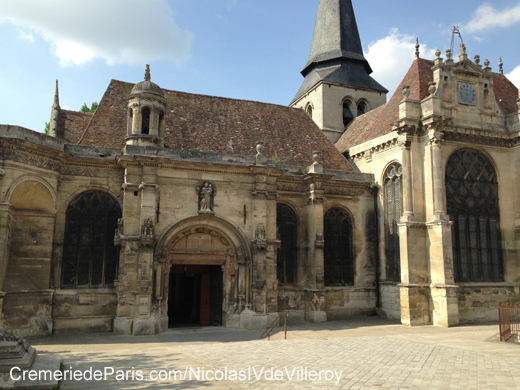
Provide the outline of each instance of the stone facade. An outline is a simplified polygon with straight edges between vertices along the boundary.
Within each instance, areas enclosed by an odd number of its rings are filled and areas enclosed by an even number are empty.
[[[16,127],[0,126],[3,175],[0,184],[2,230],[6,231],[5,250],[1,265],[6,271],[2,286],[2,321],[5,327],[28,335],[70,332],[90,332],[111,331],[117,334],[154,334],[166,330],[172,319],[172,274],[200,274],[201,291],[204,295],[204,278],[216,270],[222,276],[220,311],[216,321],[225,326],[264,329],[280,310],[292,310],[292,319],[319,322],[329,319],[375,312],[375,268],[373,244],[373,195],[369,188],[373,175],[323,168],[320,153],[309,154],[309,167],[284,165],[263,156],[261,147],[255,155],[230,155],[163,148],[157,127],[160,121],[151,121],[150,134],[156,134],[156,141],[131,128],[125,149],[120,149],[65,144],[62,140]],[[119,248],[118,273],[113,286],[91,286],[80,286],[78,273],[74,283],[67,280],[67,252],[70,247],[71,208],[80,196],[101,192],[114,201],[121,213],[119,223],[108,233]],[[324,217],[331,209],[344,211],[351,225],[353,281],[342,286],[327,286],[324,280]],[[282,244],[278,231],[276,209],[279,204],[289,205],[297,218],[296,271],[294,283],[281,285],[277,277],[277,258]],[[202,295],[197,322],[206,324],[211,313],[205,309]],[[88,277],[94,278],[94,262]]]
[[[520,182],[516,174],[520,166],[520,100],[517,88],[477,57],[471,62],[463,45],[457,62],[449,50],[444,61],[439,50],[435,62],[417,57],[394,96],[385,104],[386,90],[370,78],[371,69],[363,55],[350,0],[321,0],[309,63],[302,73],[306,78],[291,107],[184,93],[162,89],[152,82],[148,66],[143,81],[135,85],[112,79],[95,113],[86,115],[60,109],[57,87],[51,115],[51,136],[14,126],[0,125],[0,324],[23,335],[46,335],[56,332],[108,332],[138,335],[155,334],[186,323],[264,330],[282,311],[290,311],[289,321],[320,322],[357,315],[383,314],[409,325],[456,326],[460,321],[496,320],[498,302],[520,298],[520,258],[518,245],[520,228]],[[344,23],[349,26],[327,52],[329,28]],[[351,104],[352,122],[345,128],[345,103]],[[322,17],[332,19],[323,32]],[[359,103],[367,113],[356,113]]]
[[[457,325],[459,321],[496,320],[498,316],[497,306],[499,302],[519,299],[520,273],[516,231],[518,207],[515,194],[519,184],[513,162],[517,160],[518,124],[518,107],[512,104],[518,97],[518,90],[501,74],[493,73],[487,60],[485,67],[468,59],[465,46],[461,45],[459,61],[455,62],[450,51],[445,62],[438,50],[435,62],[417,59],[394,96],[381,112],[368,123],[353,124],[352,132],[363,131],[364,142],[345,148],[349,141],[363,138],[348,135],[336,145],[351,158],[362,172],[371,172],[382,186],[378,201],[379,212],[382,217],[380,227],[380,251],[382,280],[387,279],[387,229],[384,218],[389,206],[385,188],[387,168],[394,163],[402,164],[402,215],[398,224],[400,245],[400,316],[403,324],[431,324],[443,326]],[[462,180],[448,182],[448,178],[457,175],[457,169],[470,171],[475,183],[467,189],[467,197],[459,197],[466,190],[457,185]],[[390,303],[397,302],[387,284],[382,290],[382,311],[393,317],[396,312]],[[458,216],[456,207],[479,210],[479,198],[488,205],[472,217]],[[494,259],[488,267],[484,262],[489,252]],[[480,193],[482,188],[494,188],[491,193]],[[477,201],[473,207],[469,198],[474,196]],[[458,203],[446,203],[449,197]],[[461,221],[470,225],[466,231]],[[500,231],[492,234],[498,223]],[[457,164],[458,156],[465,160]],[[490,182],[489,187],[484,187],[484,182]],[[486,276],[486,271],[497,274]]]

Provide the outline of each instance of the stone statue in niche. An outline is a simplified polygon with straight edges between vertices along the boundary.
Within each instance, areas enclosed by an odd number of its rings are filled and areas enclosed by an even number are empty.
[[[256,240],[261,241],[265,241],[266,239],[266,234],[265,225],[264,227],[263,223],[259,223],[257,228],[256,231],[255,236]]]
[[[200,187],[199,192],[199,211],[206,212],[213,212],[213,200],[214,192],[213,185],[209,182],[204,182],[204,184]]]
[[[141,234],[143,238],[152,238],[153,236],[153,224],[150,218],[146,218],[144,222],[141,230]]]
[[[319,231],[316,233],[316,237],[315,246],[318,247],[323,247],[325,243],[324,242],[323,232]]]
[[[123,219],[121,218],[119,218],[117,224],[117,226],[115,230],[114,243],[115,246],[121,245],[121,240],[123,236]]]

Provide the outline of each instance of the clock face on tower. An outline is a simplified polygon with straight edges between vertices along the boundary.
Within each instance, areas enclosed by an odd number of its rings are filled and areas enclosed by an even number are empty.
[[[459,103],[461,104],[472,105],[476,106],[476,88],[475,84],[459,82],[458,84],[459,98]]]

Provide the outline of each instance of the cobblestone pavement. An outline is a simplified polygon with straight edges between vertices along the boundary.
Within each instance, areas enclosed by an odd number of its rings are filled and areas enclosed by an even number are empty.
[[[407,328],[382,318],[361,318],[344,321],[333,321],[323,324],[292,324],[286,341],[280,331],[272,337],[271,341],[259,340],[259,332],[218,328],[201,328],[174,330],[155,336],[131,337],[106,334],[84,335],[54,335],[49,338],[39,338],[31,340],[39,353],[60,356],[65,370],[103,370],[111,366],[115,371],[106,381],[66,380],[61,382],[61,389],[201,389],[205,388],[220,389],[393,389],[495,389],[499,390],[520,389],[520,346],[497,342],[497,326],[484,324],[447,329],[430,327]],[[152,381],[149,374],[166,376],[168,370],[179,370],[167,381]],[[228,380],[217,381],[211,380],[217,371],[227,372]],[[118,370],[127,371],[128,381],[116,377]],[[181,380],[179,376],[188,373],[193,369],[191,380]],[[320,379],[312,380],[313,371],[322,371]],[[239,380],[241,369],[245,377],[240,381],[232,381],[235,372]],[[207,377],[197,379],[193,373],[205,373]],[[139,369],[144,379],[138,382],[136,374]],[[267,380],[273,377],[277,375],[280,380]],[[340,380],[334,375],[341,372]],[[324,380],[326,374],[331,381]]]

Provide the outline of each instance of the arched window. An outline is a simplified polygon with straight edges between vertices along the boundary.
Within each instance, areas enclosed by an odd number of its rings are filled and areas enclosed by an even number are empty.
[[[479,151],[464,149],[455,152],[449,159],[446,170],[446,188],[448,213],[452,222],[452,238],[455,278],[455,282],[499,282],[504,280],[502,256],[500,241],[498,198],[498,186],[495,171],[489,160]]]
[[[297,256],[297,233],[296,229],[297,223],[295,212],[289,206],[282,204],[277,204],[277,221],[278,237],[281,241],[281,246],[278,250],[277,257],[277,279],[280,284],[294,284],[295,280]]]
[[[345,127],[346,127],[352,122],[354,118],[353,114],[351,110],[351,104],[349,100],[345,100],[343,103],[343,122]]]
[[[367,111],[367,104],[365,102],[361,102],[358,104],[357,111],[357,116],[360,116],[366,113]]]
[[[384,194],[385,224],[386,267],[386,279],[390,281],[400,281],[400,254],[399,231],[397,224],[400,220],[402,211],[402,166],[398,163],[393,163],[386,170],[384,178]]]
[[[150,110],[148,107],[144,107],[142,111],[142,121],[141,134],[149,134],[150,118]]]
[[[354,265],[352,249],[352,225],[345,211],[338,209],[331,209],[326,214],[324,218],[324,239],[325,243],[324,254],[324,277],[326,286],[341,286],[354,284]]]
[[[306,110],[306,112],[311,119],[313,118],[313,110],[311,105],[309,104]]]
[[[71,288],[112,287],[117,275],[117,270],[119,255],[119,248],[114,245],[114,235],[118,220],[121,216],[121,211],[119,205],[108,193],[99,191],[88,191],[79,195],[72,201],[67,210],[66,218],[65,237],[63,247],[62,278],[61,288]]]

